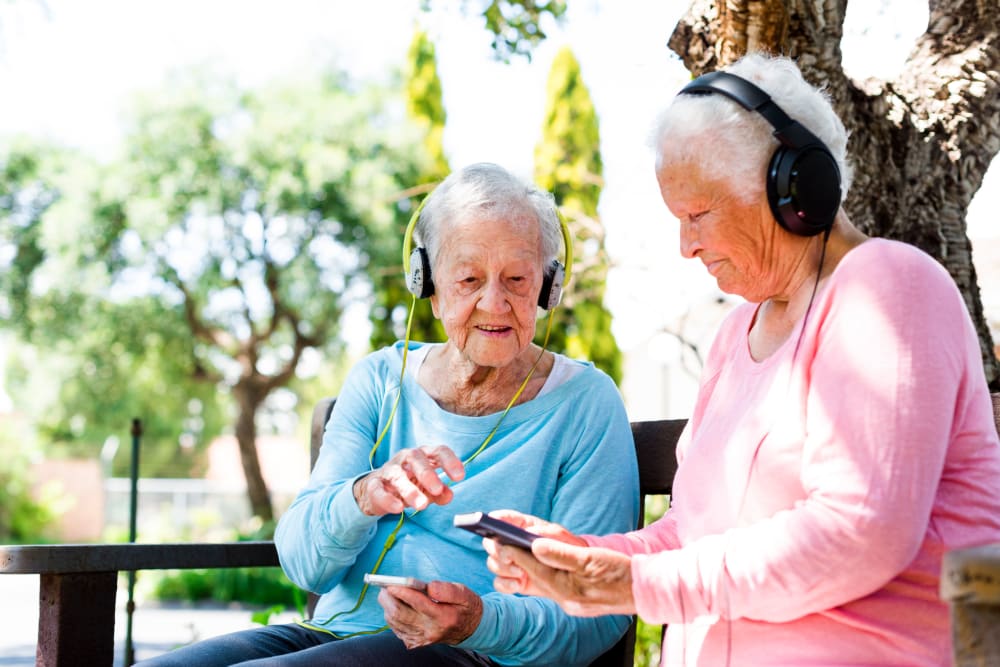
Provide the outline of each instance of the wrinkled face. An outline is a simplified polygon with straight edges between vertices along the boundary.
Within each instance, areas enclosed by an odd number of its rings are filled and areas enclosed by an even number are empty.
[[[712,176],[686,160],[657,166],[657,178],[664,203],[680,223],[680,248],[682,256],[701,260],[722,291],[742,296],[749,301],[760,302],[779,293],[787,271],[781,270],[776,245],[781,243],[778,224],[774,221],[764,191],[749,204],[733,192],[731,184],[726,179]]]
[[[537,302],[543,279],[540,230],[534,220],[498,220],[473,216],[450,223],[442,234],[442,241],[432,271],[435,292],[430,299],[435,316],[441,320],[450,341],[472,362],[480,366],[501,367],[513,361],[532,341],[535,329]]]

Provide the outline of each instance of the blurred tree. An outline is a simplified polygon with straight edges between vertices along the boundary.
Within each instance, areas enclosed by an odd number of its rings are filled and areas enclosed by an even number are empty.
[[[182,310],[149,298],[134,298],[121,302],[78,294],[68,295],[45,294],[33,301],[35,335],[31,342],[13,343],[9,348],[8,384],[19,406],[32,415],[35,428],[49,455],[107,459],[110,474],[126,476],[130,466],[129,429],[133,416],[143,420],[141,471],[142,476],[173,477],[196,475],[201,472],[201,454],[226,425],[229,415],[227,397],[214,386],[194,381],[192,340],[186,329]]]
[[[371,241],[390,233],[399,217],[398,196],[419,172],[417,135],[403,117],[401,103],[389,91],[354,84],[344,75],[332,71],[321,79],[243,93],[217,80],[180,82],[171,95],[152,97],[141,105],[128,140],[129,155],[121,165],[124,190],[104,193],[96,208],[107,225],[114,227],[125,221],[119,247],[131,267],[145,269],[164,300],[181,304],[189,333],[194,339],[193,370],[200,378],[228,385],[237,408],[235,430],[254,514],[267,521],[274,515],[255,449],[258,413],[271,394],[291,382],[307,349],[320,348],[334,354],[341,348],[340,320],[345,304],[368,295],[371,288],[364,275]]]
[[[51,146],[30,144],[27,140],[20,140],[5,148],[0,167],[0,275],[0,316],[6,325],[19,325],[22,334],[31,336],[31,324],[26,312],[29,302],[32,275],[45,258],[43,247],[43,216],[59,198],[59,186],[55,179],[67,171],[65,164],[72,160],[72,156]]]
[[[18,215],[4,228],[17,261],[35,266],[29,299],[38,313],[65,313],[89,329],[63,341],[75,350],[87,349],[93,374],[74,399],[80,404],[111,391],[113,368],[144,376],[144,389],[182,377],[228,388],[236,409],[235,427],[253,513],[267,522],[274,514],[256,453],[257,419],[267,401],[299,373],[308,375],[302,353],[314,348],[335,355],[343,348],[341,318],[345,304],[370,300],[372,286],[365,276],[372,240],[395,235],[410,202],[399,197],[427,167],[419,160],[421,135],[407,121],[400,96],[388,89],[358,85],[337,71],[322,77],[249,92],[210,76],[193,76],[174,82],[168,92],[149,95],[138,102],[126,142],[126,156],[91,178],[88,199],[73,198],[72,216],[54,216],[49,191],[39,187],[20,188]],[[72,256],[78,265],[72,284],[41,281]],[[171,359],[170,374],[154,364],[132,369],[122,350],[142,350],[143,362]],[[39,315],[30,321],[55,337],[70,331]],[[7,293],[16,294],[22,281],[10,280]],[[159,405],[164,414],[175,406]]]
[[[99,179],[100,168],[82,155],[45,144],[17,140],[0,152],[0,323],[21,340],[6,340],[8,364],[6,379],[16,410],[31,417],[35,433],[50,453],[96,457],[104,442],[127,439],[132,417],[143,418],[149,455],[143,458],[143,471],[155,474],[188,474],[184,466],[222,428],[223,404],[212,389],[189,380],[190,337],[183,335],[181,311],[168,305],[111,293],[108,268],[101,260],[113,245],[113,238],[101,235],[87,220],[90,193]],[[114,472],[122,473],[130,465],[127,456],[114,458]],[[190,456],[177,456],[178,443]]]
[[[51,538],[49,531],[62,503],[62,498],[47,498],[32,487],[32,477],[29,472],[30,465],[37,451],[37,443],[28,420],[25,415],[7,414],[0,422],[0,488],[4,491],[3,500],[0,504],[0,544],[45,542]]]
[[[412,298],[405,285],[401,255],[404,233],[412,213],[432,188],[449,174],[450,168],[444,153],[443,138],[446,115],[443,104],[441,83],[437,70],[435,48],[425,32],[417,30],[409,47],[405,74],[407,115],[422,135],[424,169],[415,178],[412,186],[402,194],[408,207],[387,234],[373,238],[369,251],[371,256],[371,277],[375,285],[375,304],[370,313],[372,326],[371,345],[376,350],[404,337],[406,318]],[[440,341],[445,339],[444,330],[427,303],[418,302],[414,307],[411,334],[413,340]]]
[[[604,244],[605,232],[597,212],[603,181],[598,118],[590,95],[582,77],[579,64],[571,49],[563,46],[553,60],[547,83],[547,95],[541,139],[535,149],[535,179],[539,186],[553,193],[570,229],[575,251],[571,282],[564,293],[562,304],[555,311],[549,347],[579,358],[591,360],[617,382],[621,380],[621,354],[611,330],[611,314],[603,305],[609,260]]]

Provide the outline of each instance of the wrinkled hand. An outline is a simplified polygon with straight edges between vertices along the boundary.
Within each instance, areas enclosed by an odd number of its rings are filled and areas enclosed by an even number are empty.
[[[441,467],[451,480],[458,481],[465,477],[464,465],[449,447],[441,445],[432,447],[428,446],[403,450],[395,455],[381,467],[356,481],[353,488],[354,496],[360,509],[367,515],[374,516],[399,513],[408,507],[422,510],[431,503],[443,505],[451,501],[454,492],[438,477],[437,469]]]
[[[553,600],[567,613],[574,616],[590,617],[611,614],[635,615],[635,604],[632,592],[631,561],[629,556],[610,549],[586,546],[585,541],[559,526],[525,515],[518,517],[499,511],[490,514],[510,521],[545,536],[533,543],[531,552],[515,547],[502,545],[492,539],[484,539],[484,547],[489,555],[486,566],[497,575],[494,581],[494,588],[499,592],[542,596]]]
[[[449,582],[433,581],[428,584],[427,594],[406,587],[388,586],[382,589],[377,598],[385,613],[386,622],[397,637],[410,649],[437,643],[458,644],[472,634],[478,626],[483,612],[483,604],[481,598],[464,585]]]

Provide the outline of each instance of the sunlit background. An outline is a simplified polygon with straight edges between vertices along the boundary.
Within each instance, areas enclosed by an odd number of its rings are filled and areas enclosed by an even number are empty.
[[[234,75],[247,87],[319,68],[334,60],[357,76],[385,80],[393,68],[402,68],[415,27],[424,28],[435,43],[447,114],[445,146],[452,167],[482,160],[498,162],[529,179],[533,171],[533,149],[540,136],[545,83],[555,52],[565,44],[573,49],[599,115],[605,182],[600,207],[612,264],[606,303],[615,318],[613,330],[626,359],[623,393],[633,418],[686,415],[698,357],[679,342],[678,334],[704,344],[731,302],[719,304],[719,293],[698,262],[684,262],[678,254],[675,227],[656,190],[646,135],[653,117],[690,75],[665,44],[687,3],[656,0],[573,0],[563,26],[549,25],[549,37],[527,62],[499,63],[492,58],[489,36],[476,15],[463,15],[459,2],[436,2],[432,13],[420,12],[418,0],[373,1],[287,0],[282,2],[212,1],[46,0],[37,4],[16,4],[4,15],[0,78],[5,101],[0,109],[0,132],[30,132],[110,155],[120,138],[119,121],[133,92],[160,87],[171,70],[198,65]],[[852,77],[891,76],[905,60],[914,38],[926,28],[926,5],[903,0],[850,2],[844,42],[845,67]],[[997,209],[1000,175],[994,167],[970,211],[968,224],[987,313],[996,313],[1000,287],[992,288],[995,228],[991,213]],[[355,310],[347,320],[360,354],[367,343],[366,313]]]

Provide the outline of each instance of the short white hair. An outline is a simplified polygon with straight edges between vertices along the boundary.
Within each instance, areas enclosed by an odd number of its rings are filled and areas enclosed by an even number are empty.
[[[442,234],[449,223],[474,213],[479,216],[487,215],[493,219],[517,219],[530,218],[537,223],[540,231],[543,268],[557,258],[563,240],[562,227],[552,194],[521,180],[499,165],[484,162],[472,164],[452,173],[431,192],[422,208],[415,226],[414,237],[426,250],[430,264],[434,268]]]
[[[678,94],[656,119],[651,140],[656,156],[656,171],[680,159],[698,163],[706,173],[716,172],[733,184],[733,191],[744,201],[750,201],[764,192],[769,159],[780,143],[773,135],[774,129],[762,115],[748,110],[723,94],[697,95]],[[760,54],[748,54],[723,70],[752,82],[766,92],[789,117],[803,125],[826,145],[837,164],[841,177],[841,201],[845,200],[854,172],[847,159],[847,131],[834,110],[826,93],[806,82],[795,62],[786,57],[771,57]],[[691,139],[708,136],[713,140],[711,151],[698,150],[699,145]]]

